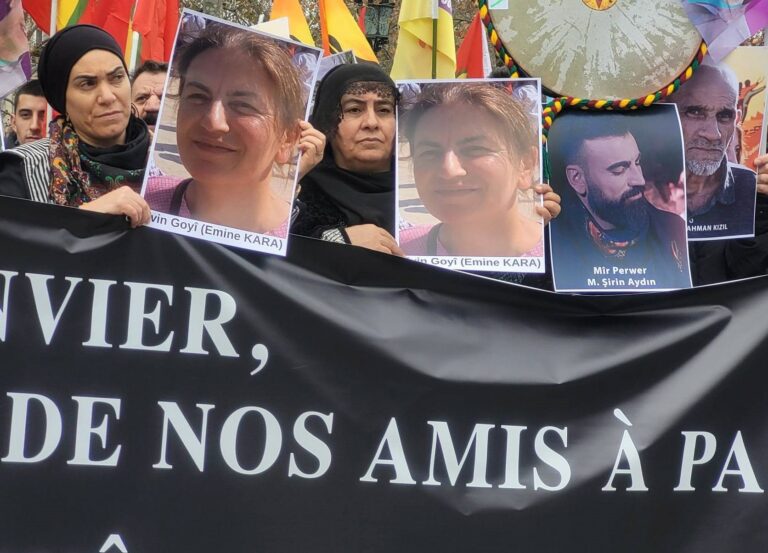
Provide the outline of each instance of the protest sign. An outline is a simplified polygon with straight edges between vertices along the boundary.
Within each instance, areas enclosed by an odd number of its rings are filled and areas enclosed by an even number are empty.
[[[181,19],[170,69],[172,77],[167,85],[160,111],[160,131],[156,133],[150,154],[152,161],[162,174],[146,176],[142,192],[153,211],[151,226],[190,236],[259,251],[285,255],[297,173],[299,120],[305,119],[308,99],[314,83],[316,66],[320,50],[185,10]]]
[[[637,113],[596,113],[570,112],[559,116],[550,130],[548,146],[552,171],[551,185],[562,198],[562,215],[550,223],[554,289],[561,291],[645,291],[691,287],[685,221],[685,176],[683,160],[683,143],[677,111],[673,105],[657,105]]]
[[[754,170],[741,164],[742,156],[756,155],[758,141],[745,132],[743,121],[745,100],[749,106],[750,87],[754,93],[760,85],[758,81],[765,78],[765,67],[751,68],[745,73],[752,77],[739,77],[728,63],[707,60],[680,89],[668,98],[678,106],[685,144],[688,236],[690,240],[710,240],[753,236],[755,232],[756,179]],[[737,53],[732,66],[743,68]],[[749,56],[754,62],[755,56]]]
[[[542,220],[535,207],[542,203],[532,187],[541,182],[540,85],[539,80],[461,79],[448,81],[412,81],[399,83],[401,99],[398,109],[398,127],[397,204],[401,222],[398,234],[399,244],[408,257],[436,266],[475,271],[544,273],[544,234]]]

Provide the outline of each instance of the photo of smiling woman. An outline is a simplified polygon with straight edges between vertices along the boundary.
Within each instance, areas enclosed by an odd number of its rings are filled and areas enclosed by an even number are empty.
[[[528,98],[540,98],[540,83],[537,79],[475,81],[466,80],[401,84],[402,104],[398,113],[399,161],[398,168],[398,204],[401,220],[398,243],[408,257],[437,266],[475,271],[544,272],[543,226],[541,197],[534,193],[534,186],[541,182],[540,104]]]
[[[296,178],[297,144],[302,130],[300,122],[305,116],[307,98],[300,71],[295,61],[298,55],[318,56],[320,51],[196,14],[185,12],[170,69],[172,77],[160,112],[158,132],[152,153],[155,164],[164,175],[149,177],[143,193],[153,212],[151,226],[212,241],[269,253],[285,254]],[[192,17],[196,25],[184,25]]]

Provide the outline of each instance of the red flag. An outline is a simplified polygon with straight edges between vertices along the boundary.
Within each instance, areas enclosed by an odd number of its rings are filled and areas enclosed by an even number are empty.
[[[490,60],[485,61],[488,56],[487,51],[487,46],[484,26],[478,12],[473,19],[459,48],[456,55],[456,76],[462,78],[485,78],[490,71]]]
[[[358,25],[363,33],[366,31],[365,20],[367,10],[367,6],[364,5],[360,7],[358,14]]]
[[[22,4],[24,9],[32,18],[37,26],[46,34],[50,35],[51,0],[23,0]]]
[[[127,42],[128,33],[132,10],[134,4],[134,0],[102,0],[97,2],[93,1],[87,2],[87,5],[77,23],[84,24],[91,24],[100,27],[111,34],[123,50]]]
[[[142,36],[142,46],[141,57],[144,61],[148,59],[169,62],[179,21],[179,0],[138,0],[133,22],[133,29]]]

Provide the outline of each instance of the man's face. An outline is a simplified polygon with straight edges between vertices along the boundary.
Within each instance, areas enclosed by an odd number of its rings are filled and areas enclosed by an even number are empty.
[[[648,218],[647,203],[643,194],[645,181],[640,162],[640,153],[636,141],[632,135],[628,133],[622,136],[603,137],[585,141],[582,146],[580,154],[581,161],[577,164],[569,165],[566,170],[570,183],[583,199],[585,205],[605,230],[614,228],[631,230],[641,228]]]
[[[15,112],[11,120],[12,127],[17,136],[18,144],[25,144],[45,137],[45,125],[47,104],[44,97],[27,94],[22,94],[17,99]]]
[[[732,88],[719,71],[703,66],[697,72],[692,80],[681,88],[673,97],[679,111],[684,135],[687,171],[692,175],[707,176],[712,175],[718,170],[722,163],[730,143],[734,136],[739,114],[737,110],[737,92]]]
[[[139,117],[145,121],[151,130],[154,130],[156,123],[166,77],[166,73],[155,73],[143,72],[135,80],[132,86],[132,102],[137,108]]]

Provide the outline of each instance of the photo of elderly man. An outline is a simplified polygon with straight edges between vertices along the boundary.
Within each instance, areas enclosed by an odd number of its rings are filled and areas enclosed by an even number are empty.
[[[687,196],[687,214],[688,236],[691,241],[754,236],[756,192],[756,173],[747,167],[730,161],[727,155],[730,147],[739,140],[738,123],[741,119],[741,110],[739,106],[739,82],[733,71],[724,64],[715,65],[704,63],[694,74],[693,78],[682,86],[670,99],[678,106],[685,144]]]

